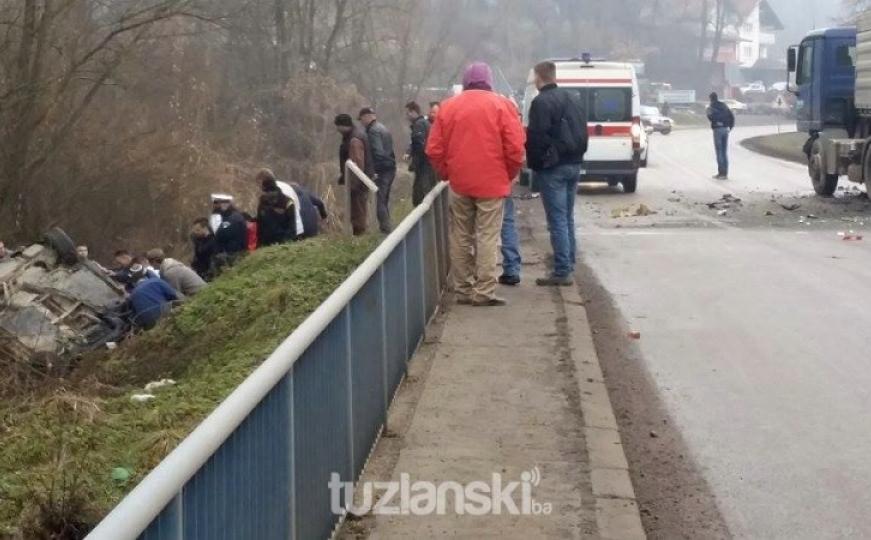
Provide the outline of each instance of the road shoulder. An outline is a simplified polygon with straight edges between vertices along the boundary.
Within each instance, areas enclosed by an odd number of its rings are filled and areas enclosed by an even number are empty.
[[[562,290],[535,287],[534,278],[545,273],[543,257],[536,238],[542,235],[529,223],[529,212],[521,211],[521,234],[526,260],[524,284],[500,291],[512,302],[507,308],[480,309],[447,304],[410,368],[409,375],[389,414],[389,427],[373,454],[362,480],[399,480],[404,473],[414,481],[470,483],[489,480],[495,472],[510,481],[536,470],[541,481],[534,482],[532,496],[536,501],[553,504],[551,515],[503,515],[351,516],[339,533],[339,538],[426,538],[446,536],[476,538],[576,538],[645,539],[618,427],[598,361],[583,301],[575,288]],[[521,206],[541,205],[537,200]]]

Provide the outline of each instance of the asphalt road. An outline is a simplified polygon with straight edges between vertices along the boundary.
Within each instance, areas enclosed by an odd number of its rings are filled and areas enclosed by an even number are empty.
[[[831,199],[815,198],[803,166],[761,156],[739,146],[738,140],[777,128],[739,128],[733,133],[731,180],[712,180],[715,167],[709,130],[689,130],[651,137],[650,168],[642,172],[637,193],[629,196],[606,186],[585,188],[579,199],[581,247],[585,263],[609,293],[627,326],[642,333],[632,368],[647,372],[673,426],[680,432],[689,454],[706,482],[729,533],[736,538],[871,538],[871,414],[871,237],[861,241],[844,241],[838,233],[853,230],[860,235],[871,222],[871,207],[863,192],[847,189]],[[634,217],[641,203],[657,214]],[[658,445],[655,438],[633,444]]]

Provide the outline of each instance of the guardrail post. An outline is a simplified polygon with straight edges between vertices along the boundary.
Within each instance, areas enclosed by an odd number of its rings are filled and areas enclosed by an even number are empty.
[[[386,261],[381,267],[379,271],[379,283],[381,302],[380,310],[381,322],[381,345],[382,343],[381,357],[382,377],[384,393],[384,430],[386,431],[388,427],[388,411],[390,403],[389,372],[388,349],[387,342],[388,338],[387,325],[387,302],[385,268],[387,263]]]
[[[349,460],[351,477],[348,481],[355,481],[356,468],[355,467],[355,447],[354,440],[355,428],[354,424],[353,379],[353,362],[352,339],[352,325],[351,306],[353,299],[344,307],[343,316],[345,324],[346,357],[348,404],[348,424]]]
[[[297,524],[298,518],[296,503],[295,433],[294,380],[292,368],[285,377],[285,383],[288,387],[288,401],[287,405],[288,409],[288,416],[287,429],[289,429],[288,438],[288,445],[289,473],[286,480],[288,483],[288,508],[290,540],[295,540],[298,536]]]
[[[427,306],[428,297],[426,287],[426,276],[427,268],[426,268],[424,251],[425,243],[425,237],[424,232],[426,215],[418,224],[419,250],[420,266],[421,270],[420,274],[421,298],[421,307],[423,314],[422,320],[424,325],[423,334],[421,338],[421,342],[426,339],[426,326],[428,321]]]

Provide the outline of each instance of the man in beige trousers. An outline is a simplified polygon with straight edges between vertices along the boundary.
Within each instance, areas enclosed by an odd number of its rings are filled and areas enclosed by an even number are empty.
[[[510,195],[512,179],[519,173],[524,157],[525,134],[515,104],[492,91],[492,71],[486,63],[474,63],[465,71],[462,94],[442,103],[437,122],[433,125],[426,152],[441,178],[448,178],[452,191],[451,206],[451,253],[453,282],[459,303],[480,306],[502,306],[507,302],[495,294],[499,276],[498,261],[498,245],[502,228],[504,199]]]

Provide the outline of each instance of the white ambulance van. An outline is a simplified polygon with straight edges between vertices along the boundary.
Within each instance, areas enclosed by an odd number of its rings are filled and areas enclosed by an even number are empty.
[[[580,104],[584,107],[588,121],[589,144],[582,169],[581,181],[604,181],[613,186],[621,183],[625,193],[633,193],[637,190],[638,172],[647,157],[647,135],[641,123],[641,108],[639,87],[634,65],[626,63],[594,61],[586,57],[583,59],[559,60],[554,62],[557,68],[557,85],[577,94]],[[524,125],[528,125],[528,116],[532,101],[538,94],[534,81],[534,71],[530,71],[524,102]]]

